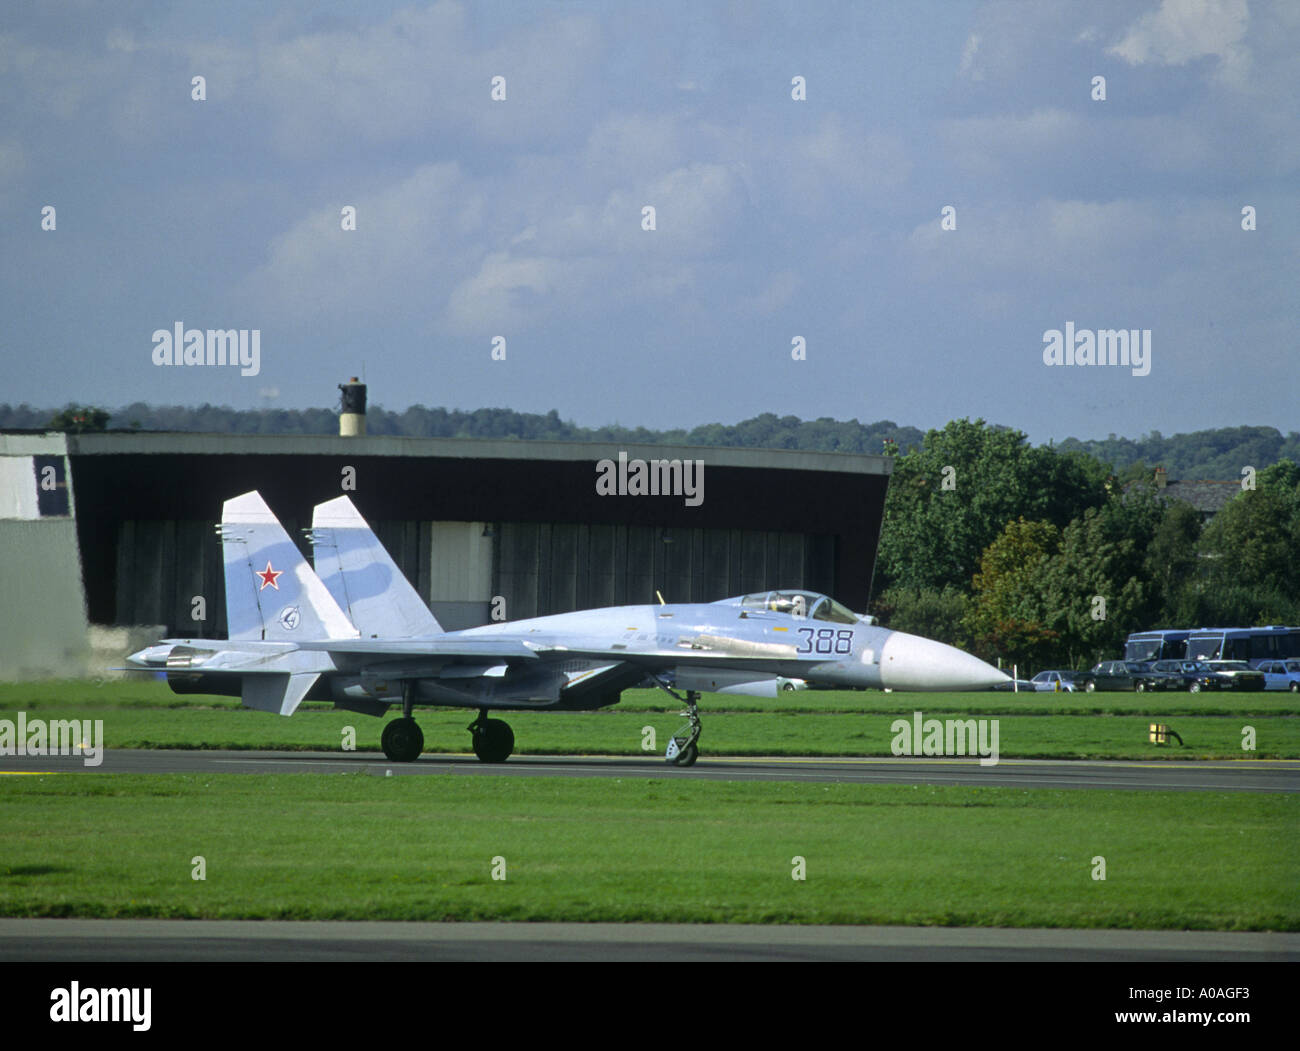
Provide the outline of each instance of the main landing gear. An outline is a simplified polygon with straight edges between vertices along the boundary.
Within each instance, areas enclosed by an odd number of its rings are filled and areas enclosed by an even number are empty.
[[[684,698],[655,678],[656,684],[671,696],[687,705],[687,709],[682,714],[688,718],[688,722],[675,732],[666,749],[665,760],[668,764],[686,767],[693,765],[698,758],[699,752],[697,743],[702,731],[702,724],[698,711],[698,701],[700,694],[696,691],[687,690]]]
[[[487,718],[486,710],[481,709],[478,718],[468,727],[473,737],[473,749],[477,757],[482,761],[492,763],[500,763],[505,761],[513,751],[514,743],[513,731],[507,723],[502,720]]]
[[[386,757],[393,762],[411,762],[417,760],[422,751],[424,744],[423,734],[412,715],[414,683],[403,683],[403,715],[385,725],[380,742]],[[503,763],[513,753],[514,737],[511,727],[503,720],[487,718],[486,710],[480,710],[479,717],[467,727],[471,732],[474,752],[480,761],[492,763]]]
[[[423,750],[424,741],[422,732],[412,716],[414,683],[406,680],[403,684],[402,704],[403,716],[386,724],[382,733],[381,744],[385,755],[393,762],[411,762],[416,760]]]

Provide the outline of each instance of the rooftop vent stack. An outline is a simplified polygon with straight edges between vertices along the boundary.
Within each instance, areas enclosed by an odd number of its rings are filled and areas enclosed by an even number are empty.
[[[1162,466],[1158,466],[1155,470],[1155,483],[1158,489],[1164,489],[1167,485],[1167,474],[1166,469]]]
[[[352,377],[348,383],[338,385],[341,392],[341,410],[339,426],[340,436],[350,437],[365,435],[366,385],[359,381],[357,377]]]

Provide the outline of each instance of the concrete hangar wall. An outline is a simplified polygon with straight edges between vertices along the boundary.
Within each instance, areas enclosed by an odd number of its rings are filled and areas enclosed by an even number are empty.
[[[508,620],[584,608],[655,601],[656,588],[669,601],[705,601],[771,587],[802,587],[832,594],[854,609],[866,609],[891,463],[886,457],[782,451],[464,439],[416,439],[379,436],[241,436],[110,432],[66,437],[76,505],[76,525],[89,620],[100,625],[162,624],[172,634],[222,637],[226,634],[221,554],[215,531],[223,499],[257,488],[309,558],[311,548],[303,536],[315,504],[341,494],[345,472],[356,479],[348,494],[446,628],[487,622],[493,597],[503,597]],[[683,496],[601,496],[596,489],[597,463],[626,452],[628,459],[703,460],[703,501],[690,507]],[[205,620],[193,621],[195,595],[205,598]]]
[[[65,438],[56,434],[0,434],[0,681],[45,677],[54,675],[77,676],[86,674],[90,659],[89,631],[84,599]]]

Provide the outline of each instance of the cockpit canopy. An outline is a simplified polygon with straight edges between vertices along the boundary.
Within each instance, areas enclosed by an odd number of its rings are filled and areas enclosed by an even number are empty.
[[[859,618],[840,603],[823,594],[799,590],[782,590],[756,593],[723,600],[722,604],[738,605],[744,610],[775,612],[827,622],[850,624],[859,624]]]

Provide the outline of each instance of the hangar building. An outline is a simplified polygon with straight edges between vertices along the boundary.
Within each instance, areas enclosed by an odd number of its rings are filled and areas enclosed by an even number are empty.
[[[351,436],[259,436],[112,431],[80,434],[0,433],[0,584],[8,600],[0,617],[0,679],[95,673],[86,638],[87,626],[161,625],[169,636],[226,636],[221,549],[214,529],[225,499],[257,488],[309,558],[308,528],[314,505],[347,492],[414,586],[448,630],[488,622],[494,603],[509,620],[585,608],[656,601],[657,590],[669,602],[705,601],[776,587],[824,591],[859,612],[867,607],[891,462],[889,457],[792,451],[537,441]],[[596,489],[602,460],[618,461],[620,452],[632,460],[695,460],[703,463],[701,499],[695,507],[680,495],[601,495]]]

